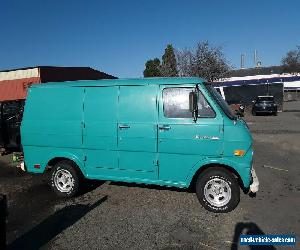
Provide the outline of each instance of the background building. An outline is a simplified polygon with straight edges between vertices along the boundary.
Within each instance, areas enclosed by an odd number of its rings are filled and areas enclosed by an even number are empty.
[[[264,83],[279,83],[279,82],[283,83],[284,91],[284,95],[283,97],[284,101],[300,100],[300,73],[291,74],[287,72],[285,66],[272,66],[270,67],[259,67],[244,69],[235,70],[230,73],[230,78],[224,79],[221,81],[251,81],[255,82],[256,80],[263,84]]]
[[[272,67],[261,67],[235,70],[230,73],[230,77],[221,80],[215,83],[215,85],[227,102],[241,102],[248,106],[252,106],[252,102],[257,96],[268,95],[272,95],[275,97],[275,101],[278,105],[279,111],[283,109],[283,102],[285,101],[300,100],[300,74],[294,74],[284,73],[284,68],[281,66],[274,66]]]
[[[60,82],[64,81],[85,80],[111,79],[115,79],[116,77],[93,69],[88,67],[62,67],[40,66],[32,67],[17,69],[10,70],[0,71],[0,102],[5,101],[22,100],[26,99],[27,90],[30,85],[35,84],[50,82]]]
[[[0,146],[6,149],[11,148],[19,150],[21,145],[20,128],[23,112],[24,103],[27,95],[28,87],[34,84],[40,84],[48,82],[56,82],[80,80],[116,79],[116,77],[93,69],[88,67],[60,67],[39,66],[33,67],[10,70],[0,71]]]

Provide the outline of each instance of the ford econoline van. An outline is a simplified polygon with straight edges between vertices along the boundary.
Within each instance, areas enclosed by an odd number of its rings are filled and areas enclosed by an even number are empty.
[[[162,185],[183,188],[194,186],[200,203],[207,209],[214,212],[227,212],[233,210],[240,201],[240,188],[254,192],[258,192],[258,180],[252,165],[252,139],[246,123],[233,115],[225,102],[212,85],[199,78],[142,78],[140,79],[128,79],[83,81],[35,85],[29,88],[21,129],[21,135],[26,171],[34,173],[43,173],[48,170],[52,171],[51,178],[51,186],[58,195],[66,197],[75,195],[79,189],[83,178]]]

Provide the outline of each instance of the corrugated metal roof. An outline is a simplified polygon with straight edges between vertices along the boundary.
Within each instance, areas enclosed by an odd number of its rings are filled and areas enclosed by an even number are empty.
[[[295,82],[300,81],[300,76],[280,76],[280,75],[276,77],[264,78],[249,79],[245,77],[246,78],[240,78],[240,80],[226,81],[214,82],[215,86],[221,87],[234,86],[251,85],[266,84],[280,83]]]
[[[37,68],[32,68],[30,69],[22,69],[10,71],[6,71],[0,72],[0,82],[3,81],[11,80],[15,80],[27,78],[39,77],[39,69]]]
[[[230,77],[241,77],[248,76],[261,75],[280,74],[284,73],[288,73],[285,69],[285,67],[283,66],[272,66],[268,67],[260,67],[254,68],[240,69],[234,70],[229,73]]]

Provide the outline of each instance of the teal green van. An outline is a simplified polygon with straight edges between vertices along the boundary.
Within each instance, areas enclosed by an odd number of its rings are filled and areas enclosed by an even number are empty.
[[[66,197],[75,195],[78,191],[83,178],[151,184],[183,188],[194,187],[200,203],[207,209],[214,212],[227,212],[233,210],[240,201],[240,188],[257,193],[259,184],[252,163],[253,152],[251,135],[246,124],[231,113],[226,103],[213,87],[200,78],[142,78],[140,79],[124,79],[68,82],[34,85],[29,89],[21,129],[21,135],[26,171],[34,173],[43,173],[48,170],[52,171],[51,178],[51,186],[58,195]]]

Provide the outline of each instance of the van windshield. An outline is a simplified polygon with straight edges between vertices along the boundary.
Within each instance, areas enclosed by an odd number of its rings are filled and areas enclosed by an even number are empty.
[[[234,120],[238,119],[237,118],[232,112],[230,108],[226,102],[214,87],[209,83],[204,83],[204,85],[208,91],[211,97],[216,100],[217,104],[220,106],[223,111],[230,119]]]

